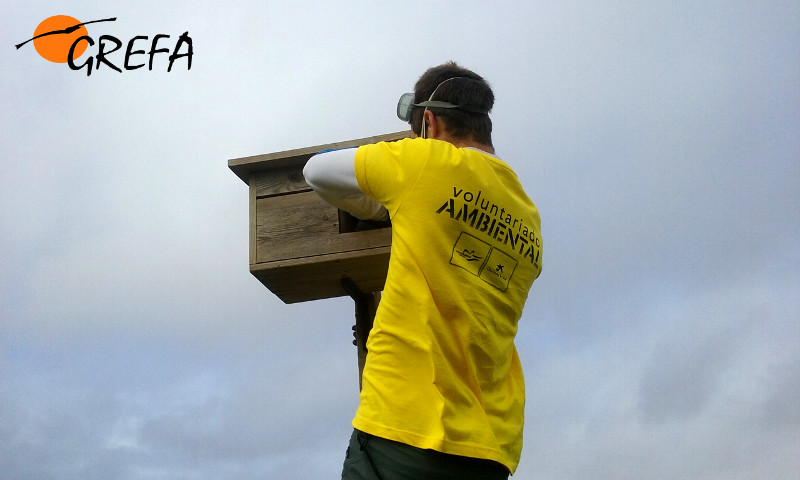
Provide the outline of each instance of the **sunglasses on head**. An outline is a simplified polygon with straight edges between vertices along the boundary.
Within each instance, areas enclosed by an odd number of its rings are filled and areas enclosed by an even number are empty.
[[[487,110],[468,105],[458,105],[448,102],[432,100],[439,88],[445,83],[452,80],[465,78],[463,77],[452,77],[442,81],[435,87],[428,100],[418,103],[414,103],[414,93],[406,93],[401,96],[398,102],[397,109],[398,118],[405,122],[410,123],[414,107],[427,107],[454,109],[459,109],[467,112],[479,114],[488,114]]]
[[[405,93],[399,99],[397,107],[397,115],[399,119],[407,123],[411,121],[412,112],[415,107],[426,107],[449,108],[459,108],[459,106],[448,102],[436,101],[429,100],[418,103],[414,103],[414,93]]]

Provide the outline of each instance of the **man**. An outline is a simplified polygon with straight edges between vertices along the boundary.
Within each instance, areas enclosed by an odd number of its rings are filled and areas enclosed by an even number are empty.
[[[398,106],[398,117],[411,123],[413,138],[322,153],[311,158],[303,171],[308,184],[329,202],[364,220],[392,219],[391,265],[368,343],[359,407],[353,421],[354,430],[344,464],[342,479],[506,479],[517,467],[521,451],[524,407],[524,385],[520,362],[513,341],[529,289],[541,271],[540,216],[510,167],[494,155],[489,114],[494,102],[493,91],[482,77],[452,62],[428,69],[415,84],[415,93],[402,96]]]

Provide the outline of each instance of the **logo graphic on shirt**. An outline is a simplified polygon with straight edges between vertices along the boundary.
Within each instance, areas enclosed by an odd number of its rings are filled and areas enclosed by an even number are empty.
[[[474,262],[481,261],[483,257],[480,256],[476,254],[474,250],[464,250],[456,253],[469,262]]]
[[[530,219],[525,219],[515,216],[503,206],[492,201],[480,190],[475,194],[462,188],[454,186],[452,197],[444,201],[435,213],[443,215],[447,214],[450,218],[470,227],[471,231],[491,240],[501,243],[504,247],[515,253],[524,260],[529,260],[534,267],[539,268],[539,260],[541,252],[541,240],[535,228],[529,226]],[[501,267],[498,271],[503,272]]]
[[[517,261],[505,253],[485,242],[469,234],[462,232],[454,246],[450,262],[451,264],[462,268],[502,291],[506,291],[510,280],[517,265]]]

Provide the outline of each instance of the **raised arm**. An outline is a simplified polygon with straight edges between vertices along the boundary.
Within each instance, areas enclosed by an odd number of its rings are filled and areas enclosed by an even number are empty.
[[[313,156],[308,161],[303,170],[303,174],[307,183],[326,201],[360,219],[381,221],[389,219],[388,211],[379,203],[366,196],[359,187],[356,179],[354,163],[356,148],[326,151]]]

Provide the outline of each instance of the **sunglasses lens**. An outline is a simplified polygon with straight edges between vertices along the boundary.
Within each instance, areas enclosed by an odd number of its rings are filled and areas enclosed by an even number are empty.
[[[410,122],[411,118],[411,114],[413,109],[414,93],[404,93],[400,98],[398,102],[397,109],[397,115],[399,119],[405,122]]]

